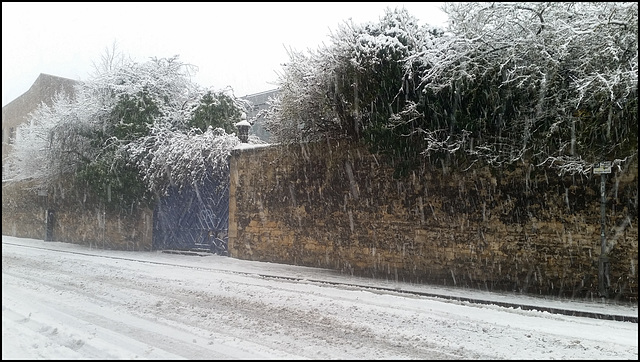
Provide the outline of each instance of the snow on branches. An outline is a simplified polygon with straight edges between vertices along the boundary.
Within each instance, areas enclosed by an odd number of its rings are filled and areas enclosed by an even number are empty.
[[[448,3],[444,7],[450,18],[447,36],[436,46],[421,54],[423,62],[431,66],[422,75],[422,84],[426,90],[438,94],[460,94],[461,104],[470,107],[469,120],[472,124],[489,124],[493,132],[474,132],[474,137],[483,139],[484,148],[491,148],[495,135],[512,141],[505,145],[511,151],[504,153],[534,158],[534,162],[558,169],[560,173],[589,173],[591,164],[602,159],[626,159],[637,152],[637,122],[633,120],[637,113],[638,29],[638,3],[519,3]],[[496,165],[515,161],[490,151],[486,156]],[[482,102],[464,102],[479,93]]]
[[[127,145],[125,149],[140,171],[145,183],[149,188],[162,195],[166,193],[171,185],[180,188],[188,185],[199,184],[208,179],[226,179],[228,172],[228,159],[232,149],[241,142],[235,134],[228,134],[221,128],[210,128],[204,133],[196,129],[192,129],[187,132],[176,131],[161,127],[152,128],[151,134]]]
[[[76,180],[110,201],[112,195],[119,195],[121,201],[130,202],[146,198],[155,193],[164,193],[170,185],[183,186],[196,183],[212,177],[225,177],[228,169],[227,161],[231,150],[239,141],[229,126],[238,121],[244,109],[244,103],[234,97],[232,92],[203,89],[190,81],[194,66],[180,62],[176,56],[168,59],[152,59],[146,63],[123,62],[102,67],[90,80],[78,86],[73,100],[58,95],[50,107],[43,104],[31,115],[29,123],[19,128],[15,151],[10,165],[11,175],[15,178],[36,178],[43,185],[57,181],[61,176],[72,174]]]
[[[268,128],[279,141],[297,142],[339,137],[365,142],[373,149],[401,160],[412,161],[418,156],[450,159],[455,153],[472,163],[481,160],[497,167],[516,162],[524,162],[553,168],[562,173],[589,173],[591,164],[603,160],[632,160],[637,153],[638,3],[539,3],[505,2],[501,3],[447,3],[442,9],[450,16],[447,30],[418,25],[417,21],[404,10],[388,10],[378,23],[355,24],[347,22],[331,35],[331,43],[307,55],[293,51],[280,79],[280,92],[267,113]]]

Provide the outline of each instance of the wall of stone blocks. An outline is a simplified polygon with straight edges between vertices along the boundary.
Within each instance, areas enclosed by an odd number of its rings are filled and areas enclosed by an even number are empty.
[[[231,157],[229,236],[230,255],[236,258],[334,269],[355,275],[394,280],[577,298],[593,298],[598,296],[598,260],[601,248],[600,176],[559,176],[551,172],[525,165],[500,169],[475,167],[465,172],[456,172],[449,168],[425,163],[422,168],[405,178],[395,180],[392,168],[381,158],[359,148],[335,141],[327,143],[235,149]],[[609,264],[609,289],[611,298],[637,301],[638,265],[637,161],[628,168],[607,175],[606,235]]]
[[[45,196],[40,196],[33,182],[23,181],[21,182],[4,182],[2,192],[2,231],[3,235],[45,240],[46,231],[46,210],[53,210],[54,219],[52,241],[60,241],[86,245],[97,248],[119,250],[152,250],[153,210],[147,207],[133,207],[127,210],[114,211],[106,209],[80,191],[59,185],[47,191]]]

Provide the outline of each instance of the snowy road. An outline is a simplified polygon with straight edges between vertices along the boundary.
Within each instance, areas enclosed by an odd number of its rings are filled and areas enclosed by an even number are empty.
[[[76,245],[2,236],[2,359],[358,359],[638,359],[638,324],[558,315],[541,312],[441,300],[398,293],[384,292],[305,281],[262,277],[258,274],[298,276],[316,275],[318,279],[330,272],[316,269],[246,261],[212,255],[203,257],[147,252],[121,252],[90,249]]]

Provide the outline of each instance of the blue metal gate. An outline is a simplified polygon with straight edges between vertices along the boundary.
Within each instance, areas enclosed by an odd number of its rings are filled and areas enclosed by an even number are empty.
[[[155,207],[153,224],[153,250],[207,251],[221,255],[227,255],[229,200],[229,187],[227,178],[217,181],[208,181],[189,188],[183,188],[181,192],[174,188],[170,190],[167,196],[161,198]]]

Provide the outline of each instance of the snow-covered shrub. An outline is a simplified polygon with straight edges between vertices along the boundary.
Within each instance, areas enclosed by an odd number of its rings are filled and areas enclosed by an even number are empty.
[[[553,168],[561,173],[590,173],[593,163],[606,159],[619,164],[637,157],[638,3],[531,3],[513,2],[509,3],[448,3],[443,8],[449,16],[449,26],[443,30],[420,25],[404,10],[388,10],[378,23],[354,24],[348,21],[332,35],[330,43],[306,54],[292,51],[280,77],[280,93],[266,113],[268,129],[278,142],[297,142],[333,138],[346,138],[367,143],[373,151],[390,155],[399,172],[405,172],[427,160],[457,163],[462,169],[480,161],[499,167],[520,162]]]
[[[43,104],[31,115],[29,123],[19,128],[19,137],[9,167],[12,178],[36,178],[41,187],[62,180],[87,187],[107,203],[120,206],[142,201],[149,201],[152,195],[164,192],[170,184],[182,186],[199,182],[208,177],[224,177],[228,168],[227,159],[231,150],[239,141],[234,133],[227,133],[245,110],[244,103],[237,99],[230,90],[217,91],[210,89],[203,89],[191,81],[192,66],[180,62],[176,56],[168,59],[153,59],[144,63],[124,61],[103,66],[92,78],[78,86],[74,99],[57,96],[50,107]]]

